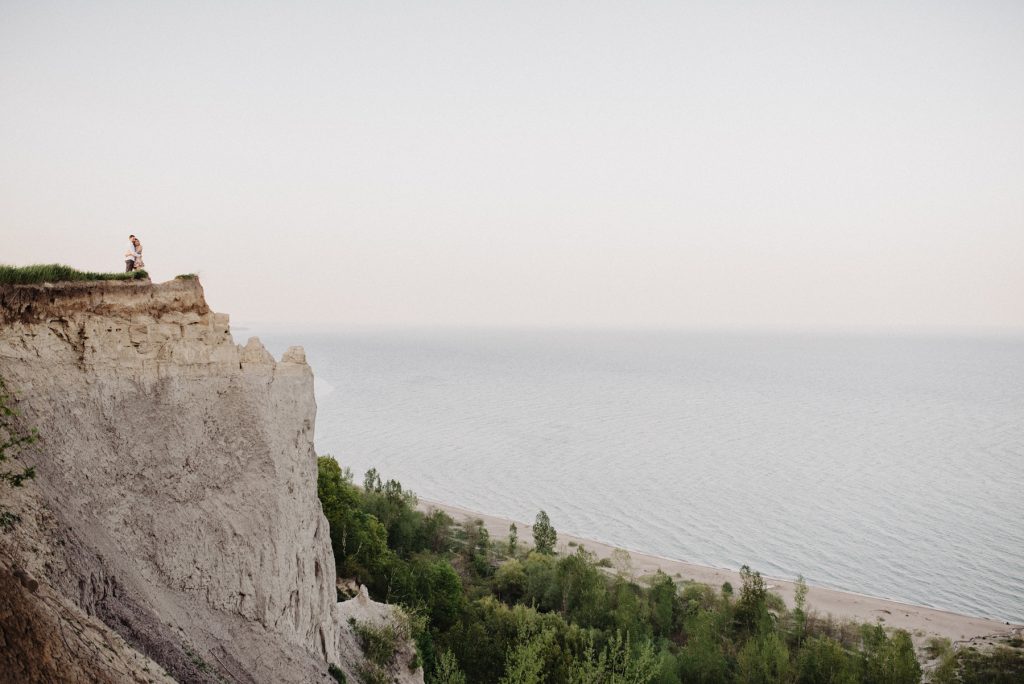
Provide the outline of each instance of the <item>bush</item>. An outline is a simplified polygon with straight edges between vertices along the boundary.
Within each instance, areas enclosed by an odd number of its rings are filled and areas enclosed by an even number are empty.
[[[401,640],[408,638],[408,634],[401,631],[393,625],[389,624],[381,625],[373,625],[365,623],[356,623],[353,627],[363,653],[369,661],[381,668],[385,669],[390,666]]]
[[[332,663],[328,667],[328,672],[333,679],[340,684],[346,684],[346,677],[341,669],[336,665]]]
[[[881,625],[869,626],[865,625],[862,629],[863,652],[862,657],[862,681],[874,684],[917,684],[921,678],[921,671],[909,633],[899,629],[889,639]]]
[[[104,273],[80,271],[69,266],[58,264],[39,264],[20,267],[0,265],[0,284],[31,284],[88,281],[127,280],[140,280],[150,278],[145,270],[138,270],[126,273],[122,272]]]
[[[805,642],[797,657],[797,684],[854,684],[857,680],[855,667],[850,657],[839,643],[827,637],[813,637]]]
[[[20,449],[36,441],[38,437],[36,430],[26,430],[18,424],[17,413],[13,407],[13,397],[8,391],[5,382],[0,377],[0,466],[15,455]],[[16,471],[0,470],[0,486],[21,487],[25,481],[34,479],[35,471],[33,467],[27,467]],[[20,516],[8,510],[0,504],[0,531],[10,531],[20,520]]]
[[[1009,684],[1024,681],[1024,652],[1005,647],[998,647],[991,652],[984,654],[972,649],[967,649],[957,654],[960,665],[961,681],[965,684]]]
[[[737,681],[746,684],[773,684],[790,680],[791,674],[791,667],[788,648],[775,632],[770,632],[765,635],[750,639],[739,653],[737,662],[738,666]]]

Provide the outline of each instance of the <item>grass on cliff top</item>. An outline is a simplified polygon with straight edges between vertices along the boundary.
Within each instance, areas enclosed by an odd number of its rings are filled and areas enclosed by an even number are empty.
[[[0,284],[31,284],[85,281],[128,280],[148,279],[148,273],[144,270],[139,270],[128,273],[121,272],[111,273],[101,273],[80,271],[69,266],[58,264],[38,264],[20,267],[4,265],[0,265]]]

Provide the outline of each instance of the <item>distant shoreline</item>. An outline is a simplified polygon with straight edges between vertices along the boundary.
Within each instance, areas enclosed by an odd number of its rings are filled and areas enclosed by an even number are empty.
[[[871,624],[881,619],[885,626],[907,630],[917,638],[939,636],[955,641],[968,641],[979,637],[1008,635],[1024,626],[993,619],[969,616],[951,612],[852,592],[820,587],[811,585],[808,592],[807,602],[810,609],[822,614]],[[739,573],[728,569],[705,566],[630,550],[634,575],[639,577],[655,573],[659,569],[676,579],[688,579],[707,584],[717,589],[727,580],[738,590],[741,583]],[[436,509],[444,511],[458,521],[481,519],[493,539],[506,539],[510,524],[516,523],[522,540],[529,540],[532,523],[482,513],[461,507],[420,498],[420,507],[427,510]],[[559,531],[558,548],[560,552],[572,552],[570,542],[594,552],[598,558],[609,558],[619,547]],[[794,582],[765,576],[771,589],[781,595],[791,608],[794,602]]]

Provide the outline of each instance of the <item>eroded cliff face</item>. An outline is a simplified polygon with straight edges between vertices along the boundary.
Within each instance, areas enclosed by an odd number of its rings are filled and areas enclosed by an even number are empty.
[[[138,666],[136,680],[159,679],[161,666],[178,681],[327,682],[327,664],[340,661],[334,567],[328,529],[316,495],[316,461],[312,442],[315,412],[312,375],[301,348],[293,347],[278,362],[253,338],[243,347],[232,342],[227,316],[210,312],[198,280],[177,280],[166,283],[120,282],[0,287],[0,375],[18,396],[24,424],[37,427],[42,438],[22,459],[37,468],[38,477],[21,491],[0,493],[24,521],[12,533],[0,534],[0,575],[17,565],[41,580],[41,590],[81,610],[83,620],[100,620],[160,667]]]

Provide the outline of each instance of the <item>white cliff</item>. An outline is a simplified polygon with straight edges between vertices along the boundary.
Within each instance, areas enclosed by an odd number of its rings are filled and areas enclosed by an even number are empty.
[[[162,668],[178,681],[301,682],[328,681],[327,664],[347,665],[357,655],[338,649],[347,629],[340,625],[329,531],[316,494],[316,459],[312,443],[315,414],[312,374],[301,348],[292,347],[277,362],[254,337],[243,346],[232,342],[227,316],[210,312],[197,279],[183,279],[160,284],[136,281],[0,287],[0,377],[18,394],[23,423],[37,427],[42,439],[23,457],[39,474],[22,491],[3,493],[24,518],[14,532],[0,536],[0,575],[18,565],[42,583],[40,595],[50,593],[117,632],[131,646],[161,667],[136,667],[138,682]]]

